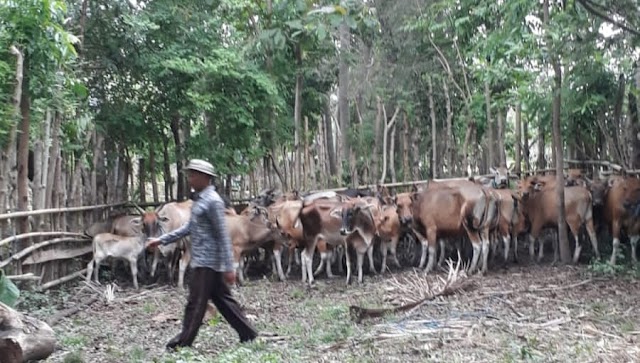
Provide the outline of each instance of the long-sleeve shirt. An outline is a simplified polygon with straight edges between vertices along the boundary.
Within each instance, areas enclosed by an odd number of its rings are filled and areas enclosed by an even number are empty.
[[[224,213],[224,202],[213,186],[208,186],[197,195],[192,206],[190,220],[181,227],[169,233],[162,235],[159,239],[163,245],[173,243],[187,235],[191,235],[191,267],[207,267],[219,272],[226,272],[234,270],[232,254],[232,245],[226,225]]]

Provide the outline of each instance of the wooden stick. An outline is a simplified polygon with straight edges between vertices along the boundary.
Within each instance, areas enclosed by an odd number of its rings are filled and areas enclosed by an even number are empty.
[[[46,283],[41,285],[40,290],[43,291],[61,284],[74,279],[83,275],[86,274],[87,269],[86,268],[84,269],[76,272],[58,279],[50,281]]]
[[[47,322],[48,324],[53,325],[63,319],[75,314],[81,310],[88,307],[97,301],[98,301],[99,297],[95,295],[84,301],[78,303],[72,307],[65,310],[59,312],[51,317]]]
[[[6,277],[11,280],[18,281],[37,281],[41,280],[41,276],[36,276],[32,273],[26,273],[28,274],[16,275],[7,275]]]
[[[97,209],[102,209],[125,206],[130,204],[130,202],[121,202],[119,203],[111,204],[107,204],[92,206],[88,206],[74,207],[54,209],[43,209],[31,211],[26,211],[9,213],[5,214],[0,214],[0,220],[20,218],[39,215],[50,214],[54,214],[72,212],[89,211]]]
[[[10,237],[0,240],[0,246],[8,244],[12,242],[24,239],[34,237],[48,237],[57,236],[80,237],[88,237],[85,235],[80,233],[68,232],[32,232],[23,234]],[[30,248],[34,246],[28,247]]]
[[[13,261],[19,260],[23,258],[31,253],[36,250],[46,246],[58,243],[67,242],[90,242],[92,239],[80,239],[60,238],[49,240],[31,246],[26,248],[4,260],[4,261],[0,262],[0,269],[7,265]]]

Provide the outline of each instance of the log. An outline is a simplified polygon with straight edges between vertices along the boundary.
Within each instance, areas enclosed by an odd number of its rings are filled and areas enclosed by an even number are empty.
[[[32,360],[41,360],[45,359],[51,355],[55,349],[56,339],[54,331],[47,323],[21,313],[0,302],[0,363],[20,363]]]
[[[44,291],[48,289],[69,281],[70,281],[78,277],[81,277],[85,275],[87,271],[87,268],[84,268],[84,269],[73,273],[55,280],[50,281],[44,284],[40,287],[40,291]]]

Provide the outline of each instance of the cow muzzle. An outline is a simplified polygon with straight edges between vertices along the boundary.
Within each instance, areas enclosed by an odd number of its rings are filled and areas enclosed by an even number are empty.
[[[410,224],[412,221],[412,217],[401,217],[400,220],[401,225],[405,226]]]
[[[340,230],[340,234],[343,236],[345,236],[349,233],[347,229],[345,228],[341,228]]]

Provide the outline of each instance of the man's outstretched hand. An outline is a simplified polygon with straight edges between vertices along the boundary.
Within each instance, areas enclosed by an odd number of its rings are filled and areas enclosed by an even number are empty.
[[[234,284],[236,280],[236,276],[235,271],[229,271],[224,273],[224,280],[228,285],[232,285]]]
[[[145,248],[149,249],[154,248],[160,244],[161,243],[160,239],[156,238],[150,238],[152,239],[148,239],[145,245]]]

